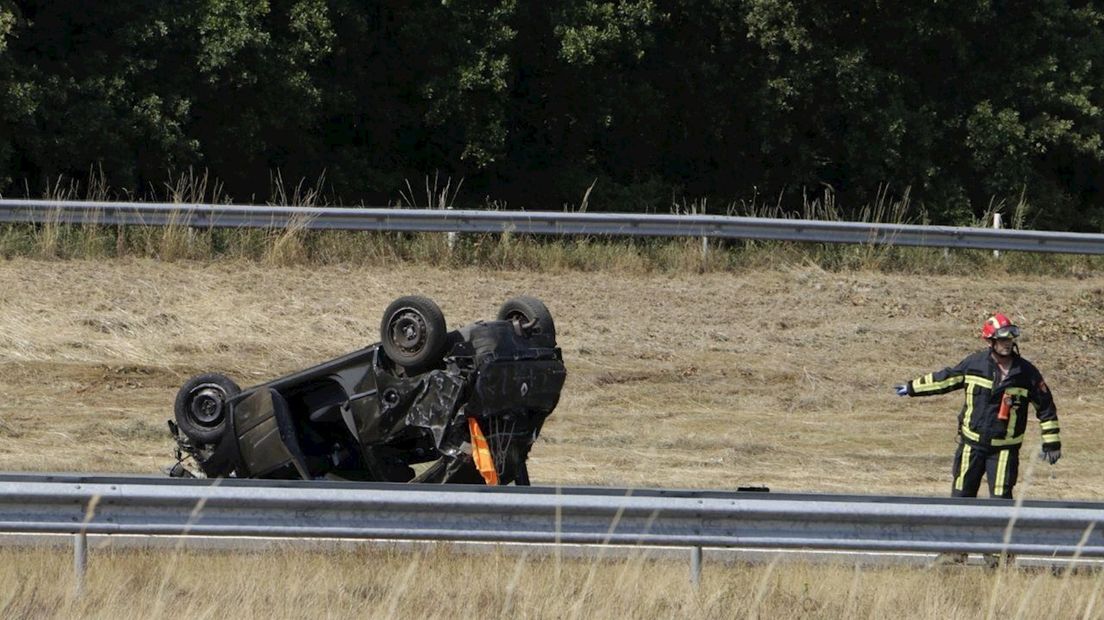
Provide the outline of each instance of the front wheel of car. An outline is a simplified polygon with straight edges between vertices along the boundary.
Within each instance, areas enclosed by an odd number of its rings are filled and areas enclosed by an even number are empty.
[[[384,313],[380,328],[382,349],[390,359],[411,373],[438,364],[444,355],[447,342],[447,335],[445,319],[441,310],[437,304],[428,298],[420,296],[405,296],[397,299],[388,306]]]
[[[190,378],[178,391],[174,405],[174,416],[180,431],[193,441],[202,444],[216,443],[220,438],[226,426],[230,408],[227,402],[230,398],[240,393],[241,389],[231,378],[219,373],[207,373]]]

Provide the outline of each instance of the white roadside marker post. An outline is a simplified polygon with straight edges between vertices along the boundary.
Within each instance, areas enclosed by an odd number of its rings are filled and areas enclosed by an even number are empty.
[[[448,253],[451,258],[454,251],[455,246],[457,237],[457,231],[449,231],[446,236]],[[448,210],[452,210],[451,205],[445,208]]]
[[[1002,228],[1002,215],[998,212],[993,213],[993,228],[998,230]],[[993,250],[993,257],[1000,257],[1000,251],[998,250]]]

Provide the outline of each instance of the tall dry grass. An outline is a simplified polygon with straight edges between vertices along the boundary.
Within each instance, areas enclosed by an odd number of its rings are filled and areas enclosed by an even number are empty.
[[[451,246],[444,233],[386,233],[306,230],[307,215],[282,229],[195,229],[173,222],[165,226],[107,226],[95,223],[72,227],[54,219],[38,225],[0,225],[0,256],[72,259],[144,257],[167,261],[248,261],[275,266],[337,265],[366,266],[415,262],[433,267],[509,270],[653,273],[717,273],[783,269],[795,265],[807,265],[833,272],[856,270],[941,275],[967,272],[1085,277],[1104,270],[1104,257],[1005,252],[998,257],[982,250],[944,250],[877,245],[839,245],[762,241],[708,241],[703,250],[702,239],[624,239],[590,236],[566,239],[507,233],[458,235]]]
[[[75,597],[71,555],[63,551],[0,549],[0,615],[7,617],[191,617],[291,618],[312,617],[427,618],[485,617],[490,618],[822,618],[883,617],[929,619],[996,617],[1021,618],[1101,618],[1102,575],[1009,570],[949,569],[943,571],[773,562],[766,565],[705,565],[700,589],[689,586],[687,563],[640,557],[616,560],[563,560],[512,553],[456,554],[445,544],[422,552],[377,550],[313,552],[287,550],[252,553],[128,551],[102,551],[91,556],[82,596]]]

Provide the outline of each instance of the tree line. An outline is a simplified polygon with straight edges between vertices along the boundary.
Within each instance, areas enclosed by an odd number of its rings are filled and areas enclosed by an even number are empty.
[[[463,183],[457,206],[544,209],[578,208],[585,193],[590,210],[665,212],[679,201],[721,210],[732,205],[775,205],[794,210],[810,195],[829,196],[847,218],[875,200],[908,198],[933,223],[962,224],[997,206],[1025,205],[1029,226],[1104,231],[1100,183],[1104,153],[1104,34],[1101,2],[1071,0],[863,0],[845,4],[818,0],[435,0],[430,2],[329,0],[118,0],[0,1],[0,193],[38,195],[60,179],[85,179],[92,169],[121,194],[156,198],[181,171],[202,169],[218,180],[225,195],[240,203],[270,200],[274,178],[315,180],[332,203],[386,205],[429,174]]]

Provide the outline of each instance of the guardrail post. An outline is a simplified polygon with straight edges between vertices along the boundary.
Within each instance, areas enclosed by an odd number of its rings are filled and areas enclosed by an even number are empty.
[[[83,531],[73,535],[74,567],[75,595],[80,596],[82,593],[87,564],[87,535]]]
[[[696,590],[700,587],[702,563],[703,552],[701,547],[696,546],[691,548],[690,559],[690,585]]]

